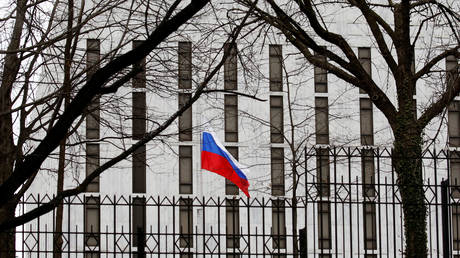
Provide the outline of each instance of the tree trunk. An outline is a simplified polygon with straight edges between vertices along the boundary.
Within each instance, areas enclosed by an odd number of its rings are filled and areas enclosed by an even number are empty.
[[[62,230],[63,208],[62,201],[56,209],[55,226],[54,234],[53,257],[56,258],[62,258],[62,246],[63,242],[62,237]],[[62,139],[61,144],[60,143],[58,172],[57,189],[57,194],[63,191],[64,174],[65,160],[65,143],[66,139]]]
[[[293,241],[293,257],[296,258],[298,257],[298,243],[297,238],[298,240],[297,233],[297,201],[295,195],[292,199],[292,223]]]
[[[294,164],[293,169],[293,185],[292,206],[292,222],[293,242],[293,258],[297,258],[298,256],[297,229],[297,202],[296,197],[297,197],[296,193],[297,189],[297,176],[296,167]]]
[[[0,232],[0,257],[5,258],[14,258],[16,257],[15,250],[15,228],[11,229]],[[8,220],[14,218],[14,216],[16,205],[12,205],[8,204],[3,206],[0,210],[0,223],[4,223],[3,222]]]
[[[421,132],[411,123],[404,123],[395,131],[395,135],[393,159],[393,166],[398,176],[397,183],[401,195],[404,223],[405,251],[405,257],[427,257],[427,235],[426,231],[427,227],[426,220],[427,209],[424,196],[422,170],[422,141]]]

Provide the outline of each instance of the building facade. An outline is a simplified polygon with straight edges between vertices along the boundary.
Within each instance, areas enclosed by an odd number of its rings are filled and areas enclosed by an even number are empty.
[[[229,55],[220,71],[208,86],[209,91],[179,117],[175,124],[151,142],[135,150],[131,157],[110,168],[88,186],[85,193],[64,202],[64,225],[65,249],[70,257],[127,257],[138,252],[139,246],[153,257],[204,257],[208,254],[230,257],[248,257],[252,254],[278,257],[293,256],[302,246],[296,244],[300,229],[306,229],[305,247],[308,257],[395,257],[403,254],[402,212],[395,187],[396,179],[391,166],[391,152],[392,134],[387,121],[366,93],[342,81],[325,70],[310,64],[280,35],[268,33],[267,37],[249,37],[230,44],[222,31],[216,31],[221,37],[217,40],[203,32],[197,32],[189,25],[137,65],[142,71],[113,96],[103,96],[94,100],[78,130],[79,148],[70,150],[72,158],[67,165],[65,187],[70,187],[81,181],[95,169],[118,153],[127,149],[159,125],[173,112],[185,105],[215,62],[212,57],[221,57],[223,50],[228,50]],[[437,154],[427,159],[424,169],[425,182],[435,189],[428,196],[435,198],[434,204],[440,203],[440,181],[449,177],[451,185],[456,185],[460,174],[460,163],[451,158],[459,146],[460,101],[457,97],[447,110],[447,115],[433,121],[426,130],[426,138],[446,154],[436,161]],[[212,129],[235,158],[251,167],[248,176],[251,199],[247,199],[232,183],[213,173],[200,169],[200,133]],[[351,29],[342,28],[340,24],[350,24],[351,17],[343,16],[330,27],[340,30],[351,39],[353,49],[365,70],[390,97],[395,97],[394,85],[365,23],[354,23]],[[52,235],[53,216],[49,215],[26,225],[20,238],[25,257],[40,257],[39,250],[52,250],[52,242],[42,239]],[[112,43],[95,33],[80,42],[87,78],[102,65]],[[30,191],[31,195],[23,207],[25,212],[55,193],[56,177],[51,173],[40,173]],[[449,55],[440,66],[443,71],[441,84],[450,83],[452,76],[458,76],[458,60]],[[433,90],[430,85],[419,84],[415,96],[418,110],[423,110],[430,101],[426,96]],[[452,206],[452,249],[460,255],[457,206]],[[429,236],[440,234],[438,209],[435,204],[429,212]],[[427,48],[417,46],[413,69],[421,69],[415,61],[427,55]],[[440,254],[439,238],[432,237],[429,244],[431,253]],[[137,46],[143,39],[137,38],[125,44],[124,51]],[[47,164],[51,169],[56,161],[51,159]],[[334,49],[325,42],[324,47]]]

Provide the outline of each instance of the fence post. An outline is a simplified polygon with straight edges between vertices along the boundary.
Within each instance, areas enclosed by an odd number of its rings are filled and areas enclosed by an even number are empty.
[[[449,185],[448,180],[445,180],[441,182],[441,198],[442,218],[442,222],[443,244],[443,257],[450,257],[450,238],[449,227],[450,229],[449,222],[449,200],[448,187]]]
[[[299,234],[300,252],[300,258],[307,258],[306,238],[307,236],[306,227],[304,228],[299,230]]]
[[[145,252],[144,248],[145,242],[144,237],[145,237],[143,228],[142,227],[138,227],[137,230],[137,258],[145,258]]]

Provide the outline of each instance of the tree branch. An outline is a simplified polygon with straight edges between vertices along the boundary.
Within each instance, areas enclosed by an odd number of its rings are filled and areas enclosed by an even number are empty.
[[[460,45],[459,45],[454,48],[446,50],[437,56],[432,59],[422,68],[417,72],[416,72],[414,76],[414,80],[418,80],[419,79],[423,76],[430,72],[430,71],[437,63],[445,58],[450,55],[454,55],[458,59],[460,59],[460,55],[459,48],[460,50]]]
[[[81,89],[70,104],[68,109],[62,115],[57,122],[48,132],[42,141],[32,153],[26,156],[22,162],[18,162],[11,176],[0,186],[1,206],[8,202],[13,196],[15,191],[32,175],[38,170],[45,159],[58,145],[61,139],[65,136],[68,129],[76,118],[81,115],[83,111],[99,91],[101,87],[117,73],[130,65],[138,62],[154,49],[170,35],[205,6],[210,0],[192,0],[192,2],[179,12],[172,18],[159,24],[149,37],[138,47],[118,57],[111,61],[105,66],[97,71]]]
[[[356,4],[356,6],[360,9],[366,20],[373,34],[379,48],[385,60],[393,74],[395,75],[397,71],[397,64],[390,51],[386,43],[383,35],[378,25],[379,23],[383,27],[393,41],[395,41],[394,32],[391,28],[381,17],[371,10],[366,2],[362,0],[356,0],[351,2]]]
[[[82,193],[91,182],[104,171],[113,166],[130,155],[136,150],[157,136],[172,124],[177,117],[183,114],[193,103],[197,101],[210,81],[221,68],[230,54],[230,47],[224,51],[222,59],[211,71],[197,88],[192,97],[177,111],[173,114],[163,123],[154,130],[148,133],[140,140],[125,151],[113,158],[96,169],[89,175],[77,187],[63,191],[57,194],[52,200],[22,215],[0,224],[0,232],[28,222],[39,216],[43,215],[52,210],[59,205],[64,198]],[[231,44],[235,43],[236,39],[249,16],[249,12],[242,21],[241,25],[236,27],[230,38],[232,38]]]
[[[257,100],[258,101],[265,102],[268,100],[266,99],[262,99],[257,97],[253,95],[251,95],[244,93],[231,90],[219,89],[210,89],[208,90],[203,90],[203,93],[210,93],[217,92],[228,93],[245,97]]]
[[[446,90],[437,101],[430,105],[420,117],[417,122],[420,128],[424,128],[433,118],[441,113],[448,105],[460,92],[460,76],[456,76],[455,81],[452,82],[451,86],[448,86]]]

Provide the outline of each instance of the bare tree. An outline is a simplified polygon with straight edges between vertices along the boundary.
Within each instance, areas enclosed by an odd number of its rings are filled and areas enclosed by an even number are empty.
[[[64,3],[60,1],[33,1],[21,0],[14,3],[14,10],[4,15],[0,21],[1,28],[11,36],[0,43],[2,60],[0,95],[0,169],[0,190],[2,197],[0,204],[0,253],[2,257],[15,257],[15,227],[52,210],[60,204],[63,198],[83,192],[91,181],[108,168],[130,155],[135,150],[158,135],[199,98],[203,89],[222,64],[221,61],[215,69],[210,71],[193,96],[183,107],[175,112],[138,142],[98,168],[75,188],[64,190],[59,183],[57,195],[49,202],[19,217],[15,217],[15,209],[22,196],[34,181],[44,162],[60,146],[60,172],[64,170],[66,138],[74,134],[94,99],[114,93],[124,84],[142,70],[133,65],[139,62],[160,45],[163,41],[191,19],[210,1],[206,0],[192,0],[189,4],[179,0],[172,2],[162,2],[153,7],[147,2],[142,2],[135,7],[134,2],[127,8],[121,8],[117,11],[128,9],[127,20],[134,16],[140,8],[145,19],[140,23],[144,28],[144,33],[135,35],[144,41],[130,51],[123,53],[123,45],[130,41],[128,33],[132,28],[126,19],[122,22],[113,19],[112,14],[117,12],[116,7],[125,7],[127,3],[116,0],[94,3],[79,1],[77,6],[73,1]],[[79,69],[84,56],[78,56],[78,41],[86,35],[97,32],[102,28],[115,28],[121,28],[122,35],[115,47],[101,62],[101,68],[94,71],[89,78],[85,79],[85,70]],[[89,9],[85,8],[85,4],[92,4]]]
[[[414,95],[416,87],[436,76],[440,79],[438,64],[448,56],[459,58],[460,39],[458,32],[460,26],[459,5],[453,1],[377,1],[352,0],[346,1],[326,1],[298,0],[281,4],[272,0],[268,0],[256,7],[253,15],[282,32],[288,41],[295,46],[306,59],[315,66],[325,69],[339,78],[367,93],[375,106],[382,112],[387,119],[394,135],[393,148],[393,165],[398,176],[397,182],[401,193],[404,218],[405,250],[406,257],[427,257],[427,233],[426,218],[427,210],[424,198],[421,157],[424,140],[423,136],[424,130],[433,118],[439,116],[460,91],[460,81],[457,70],[451,75],[449,83],[438,85],[437,91],[432,93],[430,101],[417,119],[414,113]],[[356,21],[364,23],[369,31],[369,38],[384,60],[386,68],[394,81],[396,100],[387,94],[385,89],[366,72],[352,48],[352,43],[347,36],[334,31],[335,18],[340,15],[349,15]],[[420,33],[427,28],[433,32],[431,36],[443,34],[443,40],[432,40],[428,46],[421,40]],[[424,49],[426,56],[416,59],[417,72],[413,68],[414,50],[417,46]],[[253,0],[239,0],[242,5],[252,6]],[[315,53],[328,58],[322,61]],[[340,10],[344,12],[336,13],[330,10]],[[326,43],[330,48],[322,47]]]

